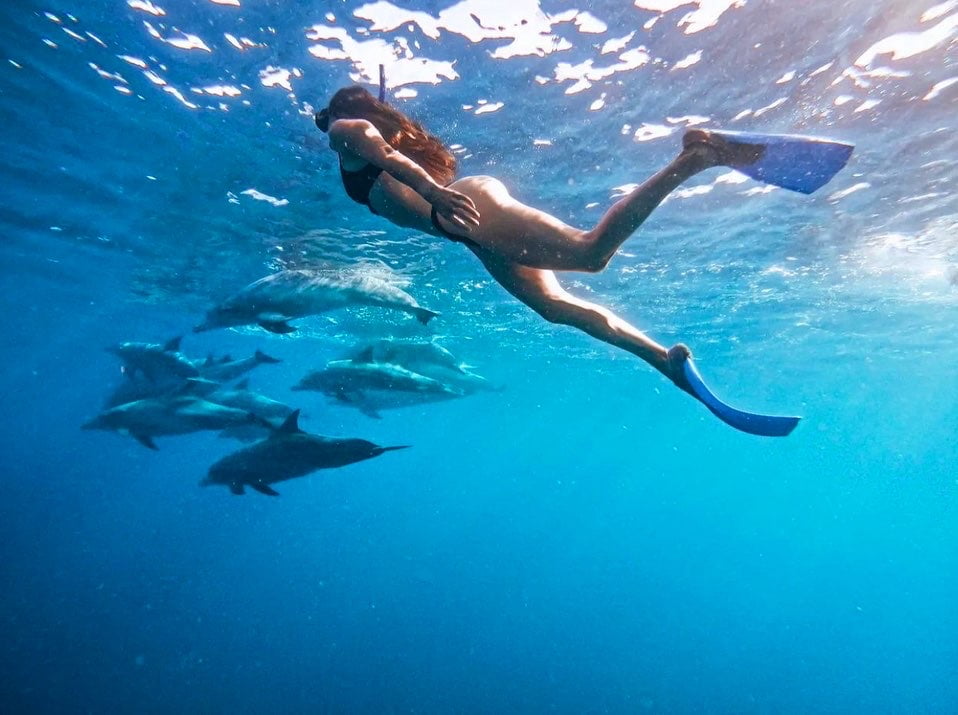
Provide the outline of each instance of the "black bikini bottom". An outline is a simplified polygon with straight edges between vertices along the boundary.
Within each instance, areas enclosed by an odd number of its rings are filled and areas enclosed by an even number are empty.
[[[431,222],[438,232],[443,236],[454,242],[461,243],[471,248],[479,248],[479,244],[470,238],[454,234],[448,231],[440,224],[437,211],[434,206],[431,211]]]

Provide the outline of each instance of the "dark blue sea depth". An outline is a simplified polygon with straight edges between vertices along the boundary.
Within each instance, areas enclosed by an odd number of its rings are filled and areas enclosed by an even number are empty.
[[[377,2],[13,0],[0,6],[0,397],[0,713],[958,713],[958,199],[958,8],[953,2],[725,0]],[[805,417],[790,438],[762,439],[732,431],[635,357],[538,317],[499,288],[461,245],[393,227],[344,196],[334,155],[310,118],[338,87],[357,81],[375,91],[373,69],[385,62],[391,100],[454,146],[463,174],[494,174],[520,198],[578,226],[591,227],[618,196],[667,163],[689,125],[822,135],[857,144],[852,160],[833,182],[811,197],[765,188],[721,169],[701,175],[659,208],[602,273],[561,276],[569,291],[612,308],[665,345],[687,342],[710,385],[738,406]],[[242,445],[209,433],[157,439],[156,453],[120,434],[80,430],[124,376],[106,347],[127,340],[162,342],[182,333],[187,356],[264,351],[283,361],[252,372],[252,387],[301,409],[304,430],[413,448],[277,485],[280,498],[199,486],[210,464]],[[504,390],[386,412],[380,421],[290,386],[355,345],[384,336],[433,338]],[[298,320],[300,331],[281,337],[254,327],[190,334],[214,302],[276,269],[360,265],[389,276],[440,316],[427,326],[368,308]]]

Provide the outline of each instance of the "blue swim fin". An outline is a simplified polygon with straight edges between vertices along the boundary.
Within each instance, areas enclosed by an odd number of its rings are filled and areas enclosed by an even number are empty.
[[[773,437],[789,435],[799,423],[801,417],[766,415],[742,411],[723,402],[705,384],[691,357],[686,357],[682,363],[684,376],[686,383],[685,387],[715,415],[724,422],[736,429],[750,434]]]
[[[754,163],[732,167],[756,180],[801,193],[810,194],[830,181],[846,164],[854,149],[854,145],[820,138],[797,135],[756,133],[716,130],[706,130],[711,134],[719,137],[732,144],[749,144],[763,146],[764,154]]]

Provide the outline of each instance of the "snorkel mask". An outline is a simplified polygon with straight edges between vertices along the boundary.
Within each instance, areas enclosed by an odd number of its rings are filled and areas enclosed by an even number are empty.
[[[327,107],[315,113],[314,120],[317,127],[324,133],[328,133],[329,127],[329,108]],[[385,103],[386,89],[385,74],[384,65],[380,63],[379,68],[379,87],[378,100]]]

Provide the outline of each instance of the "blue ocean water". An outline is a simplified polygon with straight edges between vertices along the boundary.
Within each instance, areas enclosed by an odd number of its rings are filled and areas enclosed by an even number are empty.
[[[23,0],[0,6],[0,206],[2,455],[0,708],[5,712],[950,713],[958,711],[957,344],[954,337],[958,299],[958,4],[951,2],[728,0],[362,2]],[[455,146],[463,174],[494,174],[520,198],[577,225],[591,226],[616,197],[669,161],[688,125],[825,135],[857,144],[849,167],[813,197],[772,190],[721,169],[696,178],[659,208],[601,275],[563,275],[568,290],[609,306],[665,344],[688,342],[710,384],[740,406],[805,416],[787,439],[759,439],[729,429],[635,358],[539,318],[500,289],[463,247],[390,226],[345,198],[332,152],[310,118],[338,87],[356,81],[374,89],[378,64],[385,63],[391,100]],[[414,448],[278,485],[280,499],[197,486],[210,464],[241,445],[209,433],[159,439],[156,453],[118,434],[79,430],[123,377],[107,346],[126,340],[161,342],[181,333],[188,356],[264,351],[284,361],[251,374],[255,389],[301,408],[308,431]],[[357,343],[384,336],[433,337],[504,390],[370,417],[289,387]],[[276,269],[357,265],[398,282],[441,316],[428,326],[365,308],[308,319],[288,338],[253,328],[189,335],[208,306]]]

